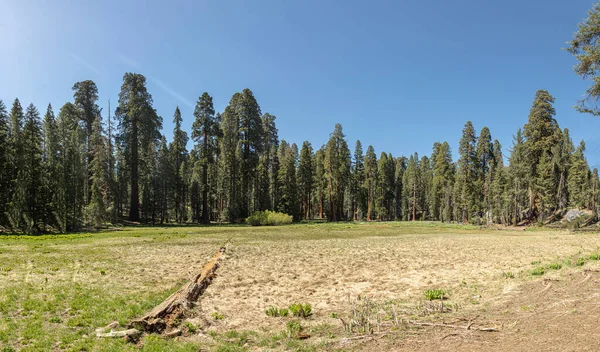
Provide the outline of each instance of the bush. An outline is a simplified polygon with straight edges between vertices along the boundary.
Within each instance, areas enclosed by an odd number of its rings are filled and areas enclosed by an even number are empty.
[[[268,211],[259,211],[255,212],[245,220],[250,226],[267,226],[278,225],[291,224],[293,220],[293,216],[283,213],[277,212],[266,210]]]
[[[438,289],[429,289],[425,291],[425,295],[426,299],[430,301],[435,300],[442,300],[446,298],[446,293],[444,290]]]
[[[306,318],[312,314],[311,304],[303,304],[295,303],[289,306],[289,310],[292,314],[294,316],[299,317]]]

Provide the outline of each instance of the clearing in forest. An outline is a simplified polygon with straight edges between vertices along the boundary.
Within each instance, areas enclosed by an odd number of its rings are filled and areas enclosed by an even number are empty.
[[[300,224],[280,227],[215,226],[203,227],[134,227],[112,232],[31,237],[19,236],[0,237],[0,345],[6,350],[43,351],[54,350],[222,350],[421,350],[524,350],[538,345],[548,349],[593,349],[597,311],[595,286],[598,280],[600,237],[595,233],[540,229],[499,230],[434,223],[389,223]],[[194,276],[223,244],[232,237],[216,278],[203,295],[192,317],[181,323],[183,334],[171,340],[147,334],[134,344],[118,339],[97,339],[95,329],[116,320],[123,326],[145,314]],[[268,309],[284,309],[296,303],[311,305],[309,317],[275,317],[265,314]]]

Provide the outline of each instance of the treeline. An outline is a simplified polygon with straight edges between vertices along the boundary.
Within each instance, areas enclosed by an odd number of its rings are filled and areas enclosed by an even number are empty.
[[[148,223],[181,223],[238,222],[259,210],[276,210],[292,215],[294,220],[324,218],[331,221],[350,220],[432,220],[464,222],[514,224],[524,221],[551,221],[570,207],[585,208],[597,213],[599,180],[597,169],[591,171],[584,156],[585,145],[574,146],[567,129],[560,129],[554,117],[553,97],[543,89],[537,92],[527,122],[515,135],[506,166],[500,144],[484,126],[478,134],[470,121],[464,127],[458,150],[459,158],[455,163],[448,142],[435,142],[431,156],[395,157],[383,151],[378,157],[372,145],[364,149],[359,140],[351,151],[340,124],[336,125],[327,144],[314,149],[307,140],[300,147],[279,138],[274,116],[263,112],[249,88],[234,94],[223,112],[215,113],[211,96],[204,92],[197,101],[191,135],[182,129],[182,117],[179,109],[175,108],[173,139],[169,144],[162,132],[162,119],[153,107],[152,95],[147,91],[145,76],[126,72],[113,119],[108,111],[106,122],[102,119],[97,86],[90,80],[73,85],[74,99],[61,107],[56,116],[50,104],[43,117],[32,103],[25,110],[16,98],[10,110],[0,100],[0,224],[5,230],[31,233],[78,230],[85,226],[103,226],[124,221]],[[195,147],[186,150],[190,136]]]

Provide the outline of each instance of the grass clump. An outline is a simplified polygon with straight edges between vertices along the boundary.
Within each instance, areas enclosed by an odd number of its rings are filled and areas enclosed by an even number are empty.
[[[287,317],[289,314],[289,310],[285,308],[278,308],[274,306],[270,306],[265,312],[267,316],[274,317]]]
[[[503,277],[506,279],[514,279],[515,277],[514,273],[510,271],[506,272],[503,272]]]
[[[600,260],[600,254],[595,253],[597,254],[592,254],[588,256],[588,259],[591,260],[596,261]]]
[[[224,319],[224,315],[218,312],[213,312],[212,314],[212,318],[215,320],[220,320]]]
[[[552,263],[548,265],[547,268],[553,270],[560,270],[562,268],[562,264],[560,263]]]
[[[545,274],[545,269],[542,267],[538,267],[536,268],[531,270],[530,274],[533,276],[541,276]]]
[[[579,257],[576,262],[576,266],[583,266],[585,263],[585,259],[583,257]]]
[[[439,289],[427,289],[424,294],[427,300],[431,301],[434,300],[442,300],[446,298],[445,295],[446,297],[447,292],[443,290]]]
[[[289,310],[292,314],[293,316],[298,317],[306,318],[312,315],[312,309],[310,304],[303,304],[295,303],[289,306]]]
[[[293,220],[292,216],[284,213],[276,212],[267,210],[265,211],[259,211],[255,212],[250,216],[246,219],[246,223],[252,226],[267,226],[280,225],[291,224]]]

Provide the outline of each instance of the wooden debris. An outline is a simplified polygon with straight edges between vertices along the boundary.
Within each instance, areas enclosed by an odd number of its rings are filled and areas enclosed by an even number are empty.
[[[419,326],[427,326],[438,327],[453,328],[458,329],[473,330],[485,332],[498,332],[499,330],[495,328],[483,327],[484,328],[474,327],[473,328],[472,323],[470,323],[466,326],[453,325],[449,324],[441,323],[417,322],[417,321],[409,320],[408,322],[411,324]]]
[[[186,313],[196,305],[197,301],[216,276],[216,271],[227,248],[222,246],[216,254],[191,281],[170,296],[142,318],[134,321],[129,326],[148,333],[159,333],[168,336],[175,336],[179,334],[177,326],[178,322],[182,320]]]
[[[134,341],[142,333],[158,333],[168,338],[178,336],[183,332],[177,327],[187,313],[196,306],[198,300],[216,276],[216,272],[227,248],[224,245],[214,256],[191,281],[186,284],[143,317],[132,322],[127,330],[115,331],[114,329],[118,327],[118,322],[113,322],[105,327],[96,329],[96,336],[100,338],[123,337],[130,341]]]

